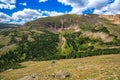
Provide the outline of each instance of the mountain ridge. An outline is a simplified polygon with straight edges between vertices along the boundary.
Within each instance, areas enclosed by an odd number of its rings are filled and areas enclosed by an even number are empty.
[[[56,29],[60,29],[60,28],[62,29],[72,25],[78,24],[80,25],[84,25],[86,23],[91,23],[95,25],[102,25],[102,20],[105,19],[110,20],[112,24],[120,24],[120,14],[114,15],[104,15],[90,14],[79,15],[73,14],[64,14],[66,15],[57,16],[41,18],[38,19],[30,22],[28,22],[23,25],[28,26],[29,26],[29,25],[34,28],[34,27],[39,26],[39,27],[41,26],[46,27],[46,26],[50,29],[48,30]]]

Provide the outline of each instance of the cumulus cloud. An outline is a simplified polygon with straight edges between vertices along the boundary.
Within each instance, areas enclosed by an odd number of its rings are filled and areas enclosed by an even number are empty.
[[[109,0],[89,0],[89,5],[88,3],[87,7],[90,8],[100,9],[104,7],[108,4]]]
[[[115,2],[109,5],[107,10],[105,11],[112,12],[114,14],[118,14],[120,11],[120,0],[115,0]]]
[[[56,16],[65,14],[65,13],[53,11],[41,11],[40,9],[38,10],[31,9],[27,8],[29,9],[25,8],[24,10],[13,13],[12,16],[13,21],[9,23],[22,23],[22,24],[29,21],[37,19],[42,17],[51,16]]]
[[[28,4],[26,3],[18,3],[21,5],[26,6]]]
[[[39,2],[45,2],[49,0],[47,0],[39,0]]]
[[[12,14],[12,18],[17,21],[17,20],[21,20],[28,21],[36,19],[41,16],[43,15],[41,14],[36,10],[30,9],[28,8],[27,10],[26,7],[23,11],[19,11]]]
[[[93,13],[99,14],[103,14],[107,15],[114,14],[120,14],[120,0],[115,0],[113,3],[109,4],[101,9],[93,11],[95,12]]]
[[[74,6],[79,7],[83,7],[88,4],[88,0],[58,0],[58,2],[60,2],[66,5],[71,5],[72,7],[76,7]]]
[[[25,23],[25,21],[21,20],[22,21],[18,21],[12,20],[14,21],[9,21],[9,24],[20,24],[21,25]]]
[[[0,9],[13,9],[17,6],[15,6],[16,0],[0,0]]]
[[[88,9],[94,9],[94,13],[97,14],[116,14],[120,13],[120,0],[58,0],[58,2],[59,2],[66,5],[70,5],[72,7],[72,11],[70,13],[82,14],[82,12]]]
[[[53,11],[52,12],[48,12],[49,16],[57,16],[65,14],[65,13]]]
[[[41,11],[41,13],[46,15],[49,16],[57,16],[62,15],[67,13],[65,13],[54,11]]]
[[[0,22],[2,22],[6,23],[10,21],[11,17],[8,15],[4,13],[0,12]]]
[[[3,23],[8,23],[19,24],[23,24],[29,21],[37,19],[43,17],[52,16],[56,16],[65,14],[65,13],[54,11],[43,11],[39,9],[39,10],[32,9],[26,8],[20,11],[15,12],[11,15],[13,16],[10,16],[4,13],[0,12],[0,22]]]
[[[80,14],[78,13],[82,14],[81,13],[85,8],[87,4],[88,6],[89,1],[88,3],[88,0],[58,0],[58,2],[59,2],[66,5],[70,5],[72,7],[72,11],[69,13],[75,13]]]

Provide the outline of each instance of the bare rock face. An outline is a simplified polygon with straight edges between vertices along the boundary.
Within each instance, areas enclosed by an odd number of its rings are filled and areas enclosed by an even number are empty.
[[[94,33],[96,32],[87,31],[82,34],[83,38],[84,36],[88,37],[92,39],[100,39],[104,42],[111,42],[113,39],[113,37],[112,37],[107,34],[103,32],[98,32]]]
[[[115,14],[117,15],[100,15],[100,17],[105,18],[109,20],[113,21],[114,24],[120,24],[120,14]]]
[[[115,14],[114,19],[116,24],[120,24],[120,14],[116,15]]]

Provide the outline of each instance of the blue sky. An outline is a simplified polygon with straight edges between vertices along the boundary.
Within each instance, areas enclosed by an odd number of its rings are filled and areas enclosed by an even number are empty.
[[[66,14],[102,14],[106,15],[115,14],[120,14],[120,0],[0,0],[0,23],[7,23],[24,24],[26,22],[43,17],[50,16],[56,16]]]

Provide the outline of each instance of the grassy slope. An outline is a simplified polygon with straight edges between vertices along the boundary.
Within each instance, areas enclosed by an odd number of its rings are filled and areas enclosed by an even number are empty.
[[[117,38],[120,39],[120,24],[116,25],[118,24],[114,24],[110,23],[113,21],[109,22],[111,21],[104,19],[103,20],[105,27],[107,27],[107,28],[110,32],[112,34],[119,37]]]
[[[0,73],[1,78],[3,78],[3,80],[16,80],[24,77],[25,76],[31,75],[34,74],[38,74],[39,76],[38,75],[39,80],[120,80],[120,54],[116,55],[106,55],[90,57],[78,59],[74,59],[60,60],[55,61],[55,63],[52,63],[52,61],[47,61],[35,62],[31,61],[20,63],[25,66],[27,67],[19,69],[5,71],[5,72]],[[65,72],[71,73],[69,74],[71,75],[70,77],[65,79],[54,78],[51,76],[47,76],[50,75],[54,74],[60,71]]]

